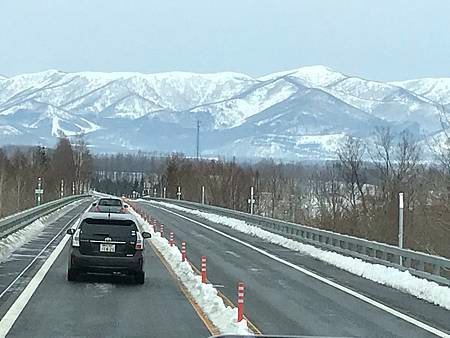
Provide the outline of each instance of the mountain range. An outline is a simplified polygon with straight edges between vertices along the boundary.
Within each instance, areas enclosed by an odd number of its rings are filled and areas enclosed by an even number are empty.
[[[396,131],[408,129],[424,141],[442,132],[441,117],[443,108],[450,112],[450,78],[430,78],[392,82],[380,82],[344,74],[324,66],[309,66],[256,78],[244,74],[228,72],[205,74],[173,72],[151,74],[133,73],[108,73],[88,72],[68,73],[56,70],[6,77],[0,76],[0,145],[11,144],[53,146],[58,136],[72,137],[82,133],[95,152],[127,152],[138,151],[183,152],[188,155],[196,154],[196,124],[200,120],[200,148],[202,156],[235,156],[241,158],[269,157],[288,160],[336,158],[335,150],[348,134],[365,139],[372,137],[376,127],[386,126]]]

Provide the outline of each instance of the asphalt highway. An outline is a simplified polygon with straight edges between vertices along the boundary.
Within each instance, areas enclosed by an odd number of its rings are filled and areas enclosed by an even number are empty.
[[[294,264],[305,268],[385,305],[446,333],[450,333],[450,311],[431,304],[401,292],[354,275],[312,258],[263,241],[257,238],[234,231],[225,226],[179,211],[170,212],[146,202],[138,202],[138,207],[148,212],[160,222],[164,224],[164,231],[167,238],[170,231],[174,231],[176,244],[180,247],[180,241],[185,240],[187,244],[187,258],[199,268],[202,254],[207,256],[207,278],[228,298],[235,302],[236,298],[236,285],[238,281],[244,281],[246,286],[245,297],[245,313],[263,334],[280,334],[322,336],[378,337],[433,337],[434,335],[420,327],[399,318],[390,313],[365,302],[278,262],[248,247],[201,226],[196,221],[221,231]]]
[[[66,277],[69,246],[71,243],[64,231],[27,273],[18,280],[16,284],[1,300],[2,317],[16,303],[19,295],[27,292],[26,285],[32,284],[44,262],[57,247],[67,241],[62,250],[8,332],[7,337],[145,337],[177,338],[182,337],[194,338],[209,337],[211,333],[180,289],[177,281],[165,268],[151,247],[147,245],[144,252],[146,279],[144,285],[137,285],[125,277],[89,277],[80,282],[68,282]],[[40,252],[57,231],[67,228],[86,207],[91,202],[87,202],[47,227],[45,232],[22,248],[7,261],[0,265],[0,285],[4,287]],[[19,259],[27,259],[22,263]]]

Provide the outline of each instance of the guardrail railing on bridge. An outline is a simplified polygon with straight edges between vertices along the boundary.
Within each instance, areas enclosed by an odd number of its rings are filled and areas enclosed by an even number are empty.
[[[13,215],[8,216],[4,218],[0,219],[0,239],[5,237],[23,228],[39,218],[44,216],[70,203],[83,198],[89,197],[89,195],[75,195],[48,202],[38,206],[25,210]]]
[[[210,212],[224,216],[235,218],[260,227],[268,231],[305,243],[313,245],[320,248],[340,253],[367,261],[393,267],[402,270],[408,270],[411,274],[443,284],[450,285],[450,260],[446,258],[432,255],[407,249],[402,249],[391,245],[342,234],[284,221],[251,214],[215,206],[186,201],[169,199],[155,198],[145,198],[151,200],[162,201],[189,208]]]

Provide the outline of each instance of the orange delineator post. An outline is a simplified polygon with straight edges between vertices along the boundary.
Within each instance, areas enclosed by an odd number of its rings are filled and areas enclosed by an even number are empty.
[[[238,316],[237,321],[239,322],[243,319],[244,301],[244,284],[243,282],[239,282],[238,285],[238,295],[237,300]]]
[[[206,283],[206,256],[202,256],[201,259],[201,277],[202,283]]]
[[[182,261],[183,263],[186,259],[186,245],[185,241],[182,241],[181,246]]]
[[[173,247],[174,241],[174,234],[173,232],[169,232],[169,244],[172,248]]]

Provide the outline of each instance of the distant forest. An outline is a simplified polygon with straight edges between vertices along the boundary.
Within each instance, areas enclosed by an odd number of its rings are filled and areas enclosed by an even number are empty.
[[[255,213],[262,215],[396,245],[398,233],[398,193],[403,192],[405,196],[405,247],[430,253],[450,257],[450,139],[446,134],[447,142],[435,150],[436,162],[430,163],[422,162],[423,149],[407,131],[396,135],[388,128],[378,128],[373,143],[369,146],[356,138],[348,137],[346,141],[337,151],[338,160],[319,164],[295,163],[284,163],[268,160],[252,163],[220,160],[192,159],[179,154],[164,156],[157,154],[124,154],[95,156],[94,161],[95,174],[91,185],[101,191],[117,195],[136,196],[148,195],[161,197],[165,186],[167,198],[176,198],[177,186],[181,187],[182,199],[201,202],[201,186],[205,187],[206,203],[243,211],[249,211],[248,201],[251,185],[255,190]]]
[[[0,148],[0,218],[31,207],[35,205],[35,190],[38,185],[38,179],[40,178],[43,191],[42,203],[65,196],[87,192],[93,175],[93,158],[83,138],[78,138],[72,145],[67,138],[60,138],[54,150],[41,146],[31,147],[11,147]]]
[[[450,137],[445,134],[447,142],[435,150],[436,161],[432,163],[422,162],[423,149],[407,131],[395,136],[389,128],[381,128],[376,130],[376,137],[370,147],[357,138],[349,137],[337,152],[338,160],[315,164],[307,163],[284,163],[271,160],[249,163],[216,159],[193,159],[180,154],[165,155],[158,153],[114,154],[92,154],[82,136],[72,143],[66,138],[60,138],[54,150],[42,147],[0,149],[0,218],[25,209],[34,205],[38,177],[41,177],[44,191],[43,202],[61,197],[61,181],[64,181],[63,196],[87,192],[90,188],[120,196],[162,196],[165,188],[167,198],[176,198],[177,188],[181,189],[181,199],[201,202],[201,187],[205,186],[205,203],[243,211],[249,211],[250,186],[254,186],[256,214],[289,221],[396,245],[398,232],[398,193],[403,192],[405,196],[405,247],[430,253],[450,257]]]

